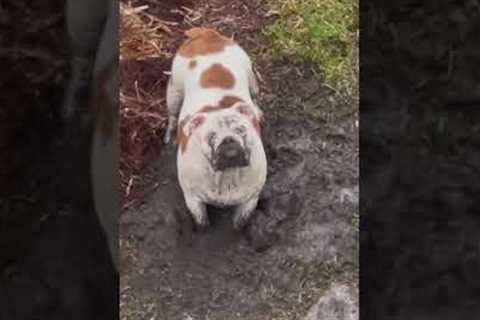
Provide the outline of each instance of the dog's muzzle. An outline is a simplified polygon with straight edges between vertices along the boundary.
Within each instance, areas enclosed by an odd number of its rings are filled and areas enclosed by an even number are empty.
[[[249,165],[249,157],[248,153],[241,145],[241,144],[232,137],[226,137],[221,143],[218,147],[215,154],[214,169],[217,171],[223,171],[229,168],[241,167],[245,167]]]

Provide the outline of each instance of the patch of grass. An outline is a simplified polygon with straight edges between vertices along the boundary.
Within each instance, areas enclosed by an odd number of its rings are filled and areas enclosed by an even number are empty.
[[[265,34],[272,40],[276,50],[280,50],[284,53],[298,56],[317,65],[322,72],[327,84],[343,95],[354,95],[358,93],[358,73],[359,69],[358,54],[358,0],[271,0],[271,7],[280,14],[278,19],[264,30]]]
[[[155,303],[148,301],[144,301],[144,298],[140,298],[133,295],[133,292],[124,292],[121,294],[120,309],[120,320],[136,320],[151,319],[155,319],[154,313]]]
[[[333,282],[344,283],[354,287],[358,282],[357,275],[359,270],[351,263],[346,261],[326,262],[321,262],[317,261],[307,262],[302,261],[295,258],[288,258],[285,262],[284,268],[288,268],[289,276],[285,277],[281,268],[275,272],[266,273],[257,291],[257,296],[265,311],[270,316],[265,319],[278,320],[301,319],[312,304],[316,301],[323,291],[327,289]]]
[[[354,227],[357,232],[359,232],[359,228],[360,220],[359,213],[357,212],[356,211],[353,215],[351,222],[353,227]]]

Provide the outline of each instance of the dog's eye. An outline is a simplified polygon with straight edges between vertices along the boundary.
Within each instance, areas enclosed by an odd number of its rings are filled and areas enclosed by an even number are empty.
[[[207,140],[209,144],[213,144],[214,141],[216,137],[216,133],[214,132],[212,132],[208,134],[207,139]]]
[[[237,127],[235,130],[236,133],[239,134],[243,134],[247,131],[246,130],[245,126],[239,126],[241,127]]]

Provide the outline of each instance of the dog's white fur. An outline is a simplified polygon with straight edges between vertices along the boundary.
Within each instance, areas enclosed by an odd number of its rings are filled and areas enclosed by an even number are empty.
[[[226,47],[222,52],[188,58],[177,54],[174,58],[172,66],[171,76],[167,89],[167,106],[169,113],[169,120],[167,132],[165,136],[165,143],[171,142],[171,134],[177,125],[177,121],[183,119],[188,115],[194,114],[207,105],[215,104],[227,95],[234,95],[240,97],[248,104],[254,107],[256,115],[260,120],[262,117],[262,111],[254,104],[251,94],[256,95],[260,92],[253,70],[251,60],[245,51],[239,45],[235,44]],[[235,81],[234,87],[230,89],[221,89],[213,88],[205,89],[200,86],[200,82],[201,74],[213,64],[219,62],[225,67],[234,75]],[[188,67],[191,61],[196,61],[196,67],[192,69]]]
[[[190,121],[199,114],[207,120],[197,128],[191,129],[191,124],[187,122],[185,127],[178,126],[177,130],[185,130],[184,134],[190,137],[184,152],[179,148],[177,156],[178,177],[180,185],[183,191],[186,203],[197,225],[205,227],[209,224],[206,209],[207,204],[222,206],[235,206],[234,225],[237,230],[244,225],[256,207],[260,193],[266,181],[267,161],[260,135],[246,116],[240,115],[243,119],[238,118],[239,114],[236,108],[241,105],[247,105],[251,112],[251,117],[259,122],[262,117],[262,112],[253,101],[252,96],[257,94],[259,90],[253,71],[251,61],[246,52],[237,44],[232,42],[219,52],[197,55],[193,57],[187,57],[177,54],[173,61],[171,77],[167,89],[167,103],[169,114],[169,123],[165,139],[166,144],[170,142],[173,130],[183,121]],[[224,171],[215,171],[202,152],[202,144],[205,145],[205,133],[214,126],[218,130],[218,134],[222,135],[222,127],[218,125],[222,120],[229,117],[237,117],[247,131],[247,137],[246,142],[251,150],[249,166],[242,168],[231,168]],[[204,88],[201,84],[201,75],[214,64],[220,64],[233,75],[234,83],[233,88]],[[231,107],[209,113],[200,113],[205,106],[216,106],[226,96],[235,96],[244,101],[235,103]],[[191,62],[195,60],[195,68],[191,67]]]

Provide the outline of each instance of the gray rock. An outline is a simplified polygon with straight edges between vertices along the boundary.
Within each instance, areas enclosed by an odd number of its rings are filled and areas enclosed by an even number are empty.
[[[354,296],[357,296],[352,293],[353,290],[342,284],[334,283],[310,310],[308,314],[304,320],[359,320],[358,301]]]

